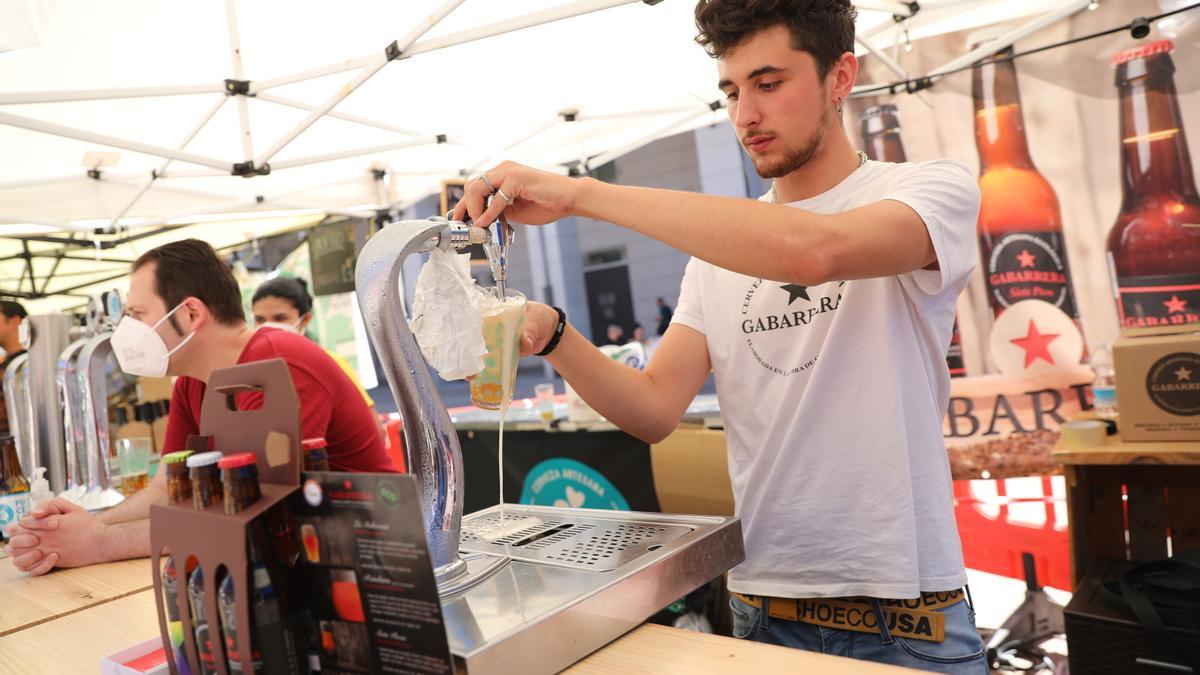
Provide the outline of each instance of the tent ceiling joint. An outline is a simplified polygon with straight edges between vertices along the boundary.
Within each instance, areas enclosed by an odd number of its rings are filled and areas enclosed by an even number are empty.
[[[388,62],[393,61],[401,57],[402,51],[397,40],[393,40],[385,49],[385,56]]]
[[[265,163],[259,166],[255,166],[253,160],[236,163],[232,165],[231,175],[247,178],[251,178],[255,176],[264,176],[271,174],[271,167],[269,163]]]
[[[912,1],[914,2],[900,3],[907,6],[909,13],[906,15],[893,13],[892,18],[895,23],[901,23],[910,19],[917,15],[921,8],[918,2]]]
[[[251,84],[249,80],[226,78],[224,84],[226,94],[232,96],[236,95],[249,96],[253,95],[250,93]]]

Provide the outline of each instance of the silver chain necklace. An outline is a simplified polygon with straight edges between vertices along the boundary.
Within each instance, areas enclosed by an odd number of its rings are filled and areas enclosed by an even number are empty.
[[[774,181],[773,180],[769,194],[770,203],[776,204],[780,203],[778,198]],[[863,166],[868,159],[868,157],[865,152],[859,151],[857,153],[859,160],[857,165],[854,170],[855,171]]]

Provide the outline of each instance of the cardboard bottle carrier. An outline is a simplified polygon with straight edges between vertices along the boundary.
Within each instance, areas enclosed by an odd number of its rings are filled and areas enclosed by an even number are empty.
[[[251,626],[251,585],[248,571],[247,536],[250,523],[295,491],[300,483],[300,405],[285,361],[276,358],[215,371],[208,384],[202,405],[200,435],[189,437],[186,448],[200,453],[212,449],[223,453],[248,452],[255,454],[262,495],[254,505],[237,515],[226,515],[220,502],[204,511],[195,511],[190,502],[178,505],[152,505],[150,514],[151,558],[155,595],[163,647],[168,655],[172,654],[161,574],[165,555],[175,556],[178,573],[177,609],[185,627],[192,624],[187,589],[186,561],[193,556],[203,569],[205,611],[215,626],[218,622],[218,574],[209,572],[224,568],[233,581],[238,626]],[[237,637],[243,672],[253,672],[250,630],[238,630]],[[234,396],[247,392],[259,392],[264,396],[261,409],[249,411],[237,411]],[[184,630],[185,650],[193,673],[202,672],[193,630]],[[211,640],[217,672],[228,675],[224,640]],[[173,658],[167,658],[172,675],[179,675]]]

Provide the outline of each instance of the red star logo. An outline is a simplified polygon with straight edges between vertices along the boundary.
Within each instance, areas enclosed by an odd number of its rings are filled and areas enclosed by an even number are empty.
[[[1037,258],[1027,250],[1023,250],[1020,254],[1016,256],[1017,260],[1019,261],[1022,268],[1032,268]]]
[[[349,490],[353,488],[353,484],[350,479],[346,479],[343,484],[345,489]]]
[[[1162,303],[1167,307],[1169,313],[1180,313],[1186,311],[1187,300],[1178,298],[1174,293],[1171,299]]]
[[[1024,367],[1027,368],[1034,363],[1037,359],[1041,359],[1052,365],[1056,364],[1048,349],[1049,344],[1059,336],[1058,334],[1040,334],[1034,322],[1031,318],[1028,328],[1028,332],[1025,337],[1011,340],[1010,342],[1025,350],[1025,356]]]

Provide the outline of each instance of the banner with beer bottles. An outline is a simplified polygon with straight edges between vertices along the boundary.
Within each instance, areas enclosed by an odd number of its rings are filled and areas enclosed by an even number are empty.
[[[850,100],[845,121],[870,157],[879,161],[920,161],[944,157],[961,160],[977,172],[982,199],[977,227],[979,250],[974,276],[959,302],[953,341],[946,360],[954,378],[943,429],[957,478],[1039,475],[1057,470],[1048,457],[1063,422],[1092,407],[1092,359],[1114,342],[1123,328],[1200,322],[1200,205],[1185,128],[1200,129],[1200,71],[1176,65],[1200,62],[1200,18],[1188,12],[1156,24],[1148,39],[1136,39],[1127,31],[1023,56],[1022,52],[1160,13],[1155,0],[1129,0],[1079,12],[1022,40],[969,69],[937,80],[933,87],[912,96],[903,92]],[[919,49],[888,51],[909,74],[926,73],[1028,20],[1018,18],[1008,23],[921,40]],[[861,58],[860,83],[890,83],[897,78],[891,66],[867,54]]]

